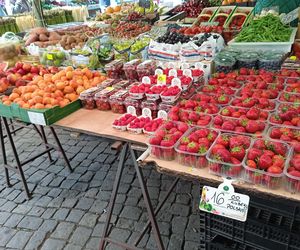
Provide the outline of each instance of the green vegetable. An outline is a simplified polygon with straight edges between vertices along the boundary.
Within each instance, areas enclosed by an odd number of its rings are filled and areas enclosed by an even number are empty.
[[[258,19],[252,21],[247,27],[243,28],[235,40],[237,42],[285,42],[289,41],[291,36],[292,30],[289,26],[283,24],[278,16],[275,16],[271,14],[262,17]]]

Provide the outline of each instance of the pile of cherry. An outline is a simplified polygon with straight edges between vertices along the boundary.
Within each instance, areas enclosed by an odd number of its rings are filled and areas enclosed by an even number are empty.
[[[168,120],[159,128],[149,140],[152,155],[162,160],[172,160],[176,159],[179,163],[190,167],[201,168],[208,166],[211,173],[218,175],[244,179],[248,182],[274,189],[279,188],[284,181],[288,190],[292,192],[300,192],[300,72],[285,70],[276,73],[272,72],[248,70],[243,68],[239,72],[219,73],[209,80],[207,84],[199,87],[192,98],[179,100],[168,113]],[[187,131],[182,131],[182,122],[188,125]],[[178,134],[182,135],[178,140]]]

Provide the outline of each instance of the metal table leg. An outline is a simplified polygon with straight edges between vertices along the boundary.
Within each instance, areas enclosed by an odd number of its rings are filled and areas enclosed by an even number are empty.
[[[160,210],[179,180],[179,177],[173,182],[167,193],[154,211],[151,202],[149,195],[148,190],[145,183],[141,168],[138,165],[136,156],[134,151],[131,147],[131,143],[124,143],[121,153],[116,175],[110,200],[106,219],[103,232],[100,243],[99,249],[102,250],[106,248],[106,243],[110,243],[121,247],[125,249],[134,250],[141,249],[136,246],[140,241],[143,237],[149,227],[151,226],[153,230],[155,239],[157,244],[157,249],[161,250],[165,249],[163,244],[155,216]],[[128,150],[133,163],[135,171],[137,175],[145,204],[149,218],[149,220],[147,223],[138,239],[135,241],[134,245],[130,245],[125,243],[119,242],[108,237],[109,232],[109,226],[111,219],[121,179],[123,171],[125,164],[125,160]]]

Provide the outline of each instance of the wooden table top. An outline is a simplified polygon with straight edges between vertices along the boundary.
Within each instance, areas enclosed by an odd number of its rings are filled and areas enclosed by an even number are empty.
[[[112,128],[113,121],[121,115],[115,113],[96,110],[92,110],[80,109],[54,124],[65,129],[103,137],[117,140],[130,142],[135,144],[146,145],[148,138],[144,135],[139,135],[126,132],[118,131]],[[210,183],[217,183],[222,182],[222,178],[208,173],[208,168],[198,169],[183,166],[174,161],[165,161],[157,159],[149,155],[145,160],[145,162],[153,162],[156,164],[158,171],[174,175],[190,178],[197,179],[201,182],[201,180]],[[263,187],[246,183],[242,181],[238,181],[233,184],[239,188],[252,192],[260,192],[274,197],[279,196],[282,198],[286,198],[298,201],[300,201],[300,194],[292,194],[289,192],[285,191],[283,187],[277,190],[270,190]]]

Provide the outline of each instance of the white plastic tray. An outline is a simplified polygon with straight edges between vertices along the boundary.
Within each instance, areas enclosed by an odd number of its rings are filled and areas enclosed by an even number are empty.
[[[292,45],[294,42],[297,30],[297,28],[292,28],[293,30],[291,34],[290,41],[286,42],[235,42],[235,39],[234,39],[227,43],[229,47],[235,48],[240,50],[244,50],[244,49],[248,50],[250,47],[251,51],[272,51],[276,50],[276,52],[289,53],[291,50]]]

